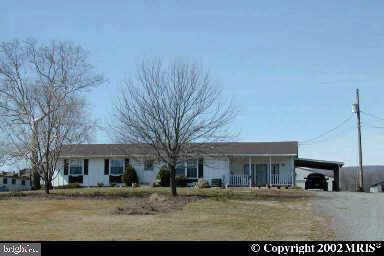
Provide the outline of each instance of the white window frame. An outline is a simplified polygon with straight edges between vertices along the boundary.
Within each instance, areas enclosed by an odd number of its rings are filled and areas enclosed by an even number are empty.
[[[184,167],[184,177],[192,179],[200,179],[198,178],[199,174],[199,158],[195,159],[182,160]],[[188,171],[188,161],[191,161],[194,160],[196,161],[196,177],[189,177],[187,176],[188,172],[187,169]]]
[[[109,159],[109,175],[114,176],[119,176],[124,174],[125,166],[125,160],[123,159]],[[113,173],[111,172],[112,166],[112,161],[122,161],[122,173],[120,174]]]
[[[68,175],[75,176],[82,176],[84,172],[84,164],[82,159],[70,159],[68,165],[69,165],[68,167],[69,171],[68,169]],[[73,162],[76,162],[74,161],[79,162],[79,163],[81,167],[81,172],[80,174],[78,173],[75,174],[71,173],[71,167]]]
[[[188,159],[190,160],[186,160],[186,173],[185,177],[189,178],[193,178],[194,180],[194,178],[198,179],[199,168],[199,164],[198,159]],[[187,176],[188,172],[188,161],[192,161],[195,160],[196,174],[196,176],[194,177],[189,177]]]

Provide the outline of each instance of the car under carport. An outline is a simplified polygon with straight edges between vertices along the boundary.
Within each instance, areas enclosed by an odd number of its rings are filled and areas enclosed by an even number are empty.
[[[342,162],[329,161],[310,159],[299,158],[294,160],[295,167],[302,167],[323,170],[328,170],[333,171],[334,176],[333,174],[334,179],[333,182],[332,191],[340,191],[340,168],[345,164]],[[308,183],[308,188],[317,188],[326,190],[325,188],[324,181],[325,177],[319,177],[322,175],[319,173],[313,173],[313,175],[309,174],[311,175],[310,180]],[[306,187],[307,189],[307,185],[306,183]]]

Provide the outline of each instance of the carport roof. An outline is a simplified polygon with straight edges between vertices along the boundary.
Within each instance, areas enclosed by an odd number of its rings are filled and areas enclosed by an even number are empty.
[[[313,159],[297,158],[299,159],[295,159],[295,167],[306,167],[310,168],[321,169],[332,170],[337,169],[343,166],[344,164],[343,162],[331,161],[319,160]]]

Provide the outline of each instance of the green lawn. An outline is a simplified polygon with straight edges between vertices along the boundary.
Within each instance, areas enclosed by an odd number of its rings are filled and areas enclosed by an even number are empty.
[[[311,193],[299,190],[262,190],[236,189],[203,189],[181,188],[177,189],[182,198],[193,196],[199,199],[186,204],[182,208],[150,215],[137,215],[113,214],[118,207],[143,207],[150,194],[155,193],[164,199],[160,202],[166,203],[171,200],[169,188],[159,188],[141,187],[139,188],[97,188],[63,189],[53,191],[51,195],[45,195],[40,191],[16,193],[0,193],[0,240],[281,240],[332,239],[333,235],[326,228],[325,220],[313,215],[311,204]]]

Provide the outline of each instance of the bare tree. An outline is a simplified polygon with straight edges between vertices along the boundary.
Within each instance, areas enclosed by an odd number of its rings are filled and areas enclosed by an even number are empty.
[[[123,143],[133,143],[150,144],[159,161],[166,163],[170,172],[170,184],[173,197],[177,195],[175,178],[177,162],[197,150],[204,151],[203,144],[195,142],[208,142],[225,140],[229,134],[224,130],[234,117],[235,113],[231,102],[221,100],[221,92],[211,81],[209,73],[194,65],[175,62],[165,66],[159,61],[143,62],[139,68],[135,79],[126,83],[115,106],[114,116],[116,120],[113,122],[117,140]]]
[[[8,159],[26,159],[31,163],[34,177],[34,187],[40,187],[40,177],[46,185],[46,192],[49,193],[49,185],[54,177],[55,167],[63,143],[81,142],[85,136],[90,124],[84,116],[85,103],[80,94],[82,90],[99,85],[103,80],[102,76],[93,73],[93,68],[88,62],[87,54],[82,48],[66,42],[53,42],[48,45],[39,45],[34,41],[22,41],[4,42],[0,44],[0,107],[1,127],[7,138]]]

